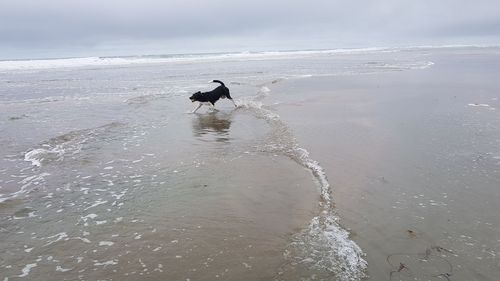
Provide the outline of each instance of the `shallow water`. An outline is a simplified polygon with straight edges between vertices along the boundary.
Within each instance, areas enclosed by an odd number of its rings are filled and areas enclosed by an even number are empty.
[[[0,241],[1,246],[0,279],[33,278],[39,280],[66,279],[135,280],[140,277],[155,280],[211,280],[218,278],[232,280],[299,280],[359,280],[365,276],[366,265],[364,253],[340,224],[333,200],[335,196],[327,172],[315,159],[321,154],[302,143],[295,126],[277,113],[276,108],[283,104],[299,105],[307,103],[307,95],[296,96],[274,91],[277,86],[298,79],[305,81],[317,76],[352,77],[397,72],[424,71],[433,65],[427,49],[367,50],[349,52],[311,52],[221,57],[184,60],[150,60],[132,63],[62,64],[39,68],[40,62],[0,67],[0,144],[2,148],[0,163]],[[205,82],[218,78],[226,82],[239,107],[223,100],[216,104],[220,111],[186,114],[193,108],[187,97],[197,90],[208,90],[213,86]]]
[[[500,149],[500,84],[496,76],[500,68],[499,52],[469,49],[465,50],[443,50],[430,53],[428,58],[435,63],[431,68],[420,70],[345,77],[315,78],[282,84],[271,88],[277,112],[292,128],[298,141],[305,146],[326,171],[333,186],[337,209],[344,225],[349,227],[354,239],[365,252],[370,280],[497,280],[500,273],[498,258],[500,251],[499,206],[500,163],[498,156]],[[314,84],[314,91],[300,103],[281,102],[300,95]],[[314,117],[307,113],[315,111]]]

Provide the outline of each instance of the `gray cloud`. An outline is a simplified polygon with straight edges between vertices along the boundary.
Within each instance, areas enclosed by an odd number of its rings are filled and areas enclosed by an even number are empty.
[[[300,48],[327,48],[373,46],[436,42],[450,43],[500,43],[496,42],[482,42],[487,38],[500,38],[500,1],[485,1],[447,0],[435,1],[381,0],[377,1],[345,0],[319,0],[297,1],[274,0],[232,1],[227,0],[205,1],[184,0],[178,1],[143,0],[139,1],[97,0],[77,1],[57,0],[3,0],[0,6],[0,57],[37,55],[41,56],[60,53],[97,55],[113,51],[117,54],[139,52],[181,52],[225,49]]]

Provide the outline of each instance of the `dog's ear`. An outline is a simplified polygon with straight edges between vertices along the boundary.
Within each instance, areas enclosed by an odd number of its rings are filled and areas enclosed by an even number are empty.
[[[232,100],[232,97],[230,96],[230,92],[228,88],[225,89],[225,94],[228,99]]]

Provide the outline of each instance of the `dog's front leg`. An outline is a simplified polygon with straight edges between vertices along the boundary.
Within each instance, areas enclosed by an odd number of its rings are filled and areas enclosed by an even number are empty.
[[[191,112],[194,113],[202,106],[202,103],[199,103],[196,109],[195,109]]]
[[[210,103],[208,103],[210,107],[211,110],[214,111],[219,111],[215,108],[214,104]]]

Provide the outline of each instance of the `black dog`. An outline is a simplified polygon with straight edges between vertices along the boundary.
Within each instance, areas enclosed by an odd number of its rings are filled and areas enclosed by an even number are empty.
[[[214,80],[211,82],[222,84],[210,92],[201,92],[199,91],[193,94],[189,99],[193,102],[197,101],[199,103],[198,107],[191,112],[194,113],[204,104],[208,104],[213,109],[215,104],[220,98],[224,99],[227,98],[232,101],[236,108],[236,104],[230,95],[229,89],[224,85],[224,83],[218,80]]]

